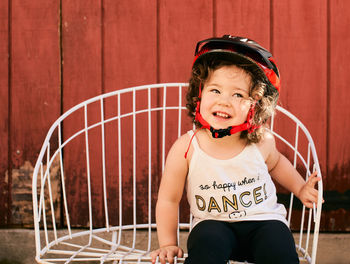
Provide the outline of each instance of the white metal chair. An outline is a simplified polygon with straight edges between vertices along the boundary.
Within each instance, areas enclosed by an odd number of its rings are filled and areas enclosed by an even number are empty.
[[[59,117],[49,130],[36,163],[33,176],[33,204],[36,251],[36,261],[40,263],[67,263],[71,262],[92,263],[150,263],[149,252],[157,247],[156,230],[154,211],[158,187],[167,151],[176,138],[193,127],[186,114],[184,94],[187,88],[186,83],[171,83],[140,86],[104,94],[78,104]],[[293,115],[281,107],[277,107],[277,116],[272,118],[270,126],[277,139],[280,150],[292,159],[294,166],[307,178],[312,170],[317,170],[320,177],[321,173],[313,140],[304,125]],[[318,182],[319,198],[317,209],[309,210],[294,201],[293,194],[289,199],[288,221],[293,230],[299,230],[296,244],[301,260],[315,264],[322,203],[322,181]],[[186,202],[182,202],[178,235],[180,241],[185,241],[191,225],[190,217]],[[177,259],[175,263],[183,263],[184,259]]]

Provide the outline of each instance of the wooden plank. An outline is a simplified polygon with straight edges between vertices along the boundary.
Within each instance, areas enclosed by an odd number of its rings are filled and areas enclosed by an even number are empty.
[[[118,1],[108,0],[104,2],[104,45],[103,49],[104,61],[104,86],[105,92],[116,90],[133,86],[155,83],[157,76],[157,10],[156,1],[138,0],[124,0]]]
[[[31,208],[31,179],[30,174],[47,131],[52,122],[60,115],[60,94],[59,37],[58,33],[59,17],[58,4],[53,1],[37,0],[39,1],[11,1],[11,45],[11,114],[10,119],[11,141],[12,179],[12,203],[11,208],[13,215],[11,224],[25,224],[32,221]]]
[[[323,176],[326,177],[326,171],[327,111],[327,21],[325,18],[327,15],[327,0],[320,1],[316,0],[308,1],[296,0],[298,1],[274,1],[272,13],[273,24],[272,27],[273,32],[272,49],[280,69],[282,86],[281,89],[280,104],[300,119],[308,128],[314,140],[318,154]],[[282,134],[290,134],[292,141],[295,127],[287,126],[280,127]],[[304,141],[299,143],[299,147],[304,152],[306,148]]]
[[[157,83],[157,1],[137,0],[129,0],[115,1],[104,1],[104,39],[103,53],[104,69],[104,91],[108,92],[134,86]],[[148,164],[148,147],[146,143],[148,138],[148,125],[146,115],[141,115],[136,118],[136,151],[137,199],[137,223],[148,221],[145,217],[147,210],[147,191],[148,183],[145,168]],[[118,183],[119,179],[118,170],[118,139],[117,134],[118,128],[116,122],[106,127],[106,156],[108,191],[115,195],[109,195],[109,208],[110,222],[115,225],[119,223],[118,214],[115,213],[119,204],[119,198]],[[126,208],[123,213],[123,223],[132,223],[132,202],[133,192],[131,187],[133,174],[132,159],[133,146],[132,135],[132,118],[123,118],[121,136],[123,188],[123,204]],[[132,110],[132,96],[121,96],[121,111],[124,113]],[[136,110],[145,109],[147,105],[147,93],[143,92],[136,97]],[[106,116],[117,115],[116,97],[114,101],[107,100],[105,107]],[[152,163],[157,162],[157,157],[153,151]],[[151,100],[156,102],[157,94],[152,93]],[[157,135],[153,133],[153,143],[157,143]]]
[[[8,1],[2,1],[0,4],[0,72],[0,142],[1,149],[0,154],[0,226],[4,226],[7,222],[8,210],[8,187],[8,180],[6,176],[8,169],[8,144],[9,136],[8,138],[9,115],[8,111],[9,107],[8,102],[8,96],[9,74],[8,70],[9,60],[9,44],[8,33],[9,23],[8,25],[9,18],[9,14]]]
[[[346,84],[350,81],[350,77],[347,70],[350,57],[350,52],[348,46],[350,42],[350,38],[346,28],[350,25],[350,21],[346,15],[338,15],[341,14],[347,14],[350,10],[350,3],[346,1],[333,1],[330,7],[330,36],[329,40],[330,44],[330,75],[329,100],[329,117],[328,154],[329,180],[327,180],[327,185],[330,190],[335,190],[342,192],[350,189],[350,167],[349,163],[350,157],[350,140],[343,140],[348,137],[348,131],[350,131],[350,126],[349,122],[350,110],[348,106],[348,100],[346,99],[349,95],[349,91]]]
[[[160,1],[159,12],[159,78],[160,82],[187,82],[190,76],[191,68],[194,56],[194,51],[196,43],[204,38],[213,36],[213,7],[211,2],[202,0],[198,1],[192,0],[188,1],[182,0],[173,0],[169,1]]]
[[[225,0],[221,1],[216,1],[215,27],[216,36],[221,36],[227,34],[251,38],[268,49],[270,48],[270,0],[258,0],[248,1],[240,0],[236,1]]]
[[[328,165],[327,178],[325,182],[327,190],[335,191],[339,194],[344,194],[350,190],[350,141],[348,136],[350,129],[350,125],[349,121],[350,111],[348,104],[349,91],[347,87],[350,80],[348,69],[348,64],[350,57],[350,52],[348,48],[350,41],[348,30],[350,23],[348,15],[350,11],[350,2],[344,1],[329,1],[329,50],[329,76],[328,99],[328,148],[327,152],[328,156],[327,165]],[[330,213],[329,219],[330,225],[326,228],[332,231],[345,230],[349,230],[350,226],[348,219],[349,217],[349,208],[345,209],[338,209]]]
[[[63,77],[63,109],[66,110],[78,103],[102,93],[102,89],[101,72],[102,72],[101,59],[102,48],[101,41],[101,1],[72,1],[66,0],[62,2],[62,37],[63,67],[62,71]],[[83,134],[70,143],[65,152],[65,164],[66,186],[68,194],[69,207],[71,212],[70,218],[73,225],[87,225],[89,220],[88,193],[87,184],[89,171],[91,178],[92,213],[94,222],[98,227],[102,222],[102,206],[101,199],[102,180],[100,176],[102,171],[101,164],[101,137],[98,129],[88,131],[89,143],[89,147],[85,148],[85,134]],[[64,137],[66,139],[76,131],[84,128],[84,111],[79,111],[64,122]],[[88,126],[99,120],[99,104],[94,104],[87,109]],[[90,163],[87,165],[87,150],[90,154]]]
[[[273,12],[274,22],[273,29],[274,33],[273,44],[273,48],[275,56],[278,60],[281,73],[282,84],[280,101],[283,106],[297,116],[307,126],[315,141],[323,171],[324,171],[326,162],[326,130],[325,132],[327,111],[326,107],[319,107],[327,105],[327,59],[325,55],[327,51],[327,21],[323,18],[327,16],[326,1],[322,1],[322,5],[318,0],[311,1],[275,2]]]
[[[66,110],[75,105],[83,101],[101,93],[101,5],[95,1],[62,1],[62,38],[63,60],[63,108]]]

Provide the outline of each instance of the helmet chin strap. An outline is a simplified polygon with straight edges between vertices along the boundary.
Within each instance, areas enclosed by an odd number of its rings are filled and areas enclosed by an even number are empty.
[[[222,129],[215,129],[205,120],[204,119],[200,113],[200,101],[198,101],[197,104],[196,108],[195,121],[198,121],[202,126],[202,127],[207,129],[212,133],[212,137],[215,138],[221,138],[225,136],[229,136],[238,132],[245,131],[243,130],[248,130],[248,133],[252,133],[255,129],[259,128],[260,126],[253,125],[252,123],[254,115],[254,109],[256,104],[255,100],[251,105],[247,116],[247,120],[243,123],[239,125],[235,126],[229,126],[228,128]],[[199,91],[199,100],[201,97],[201,86],[200,84]]]

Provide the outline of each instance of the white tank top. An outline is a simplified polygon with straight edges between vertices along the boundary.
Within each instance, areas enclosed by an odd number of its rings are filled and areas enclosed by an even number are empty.
[[[191,158],[187,180],[187,196],[191,212],[194,218],[194,225],[203,220],[212,219],[230,222],[240,221],[265,220],[279,220],[288,225],[286,219],[286,210],[283,205],[277,203],[276,188],[268,172],[268,169],[258,147],[254,144],[247,145],[241,153],[230,159],[222,160],[214,158],[205,153],[199,146],[195,136],[193,137],[192,144],[194,150]],[[189,130],[188,134],[192,137],[194,132]]]

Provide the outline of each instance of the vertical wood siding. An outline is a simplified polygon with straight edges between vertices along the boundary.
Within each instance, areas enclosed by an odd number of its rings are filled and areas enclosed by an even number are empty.
[[[8,153],[9,155],[9,139],[8,135],[9,129],[9,104],[8,100],[9,96],[8,92],[9,80],[9,70],[8,72],[9,64],[9,36],[8,32],[9,26],[9,7],[7,1],[1,1],[0,4],[0,70],[0,149],[0,218],[0,225],[4,225],[8,223],[9,213],[8,207],[9,201],[9,189],[7,172],[9,164]]]
[[[30,219],[21,217],[16,214],[24,197],[31,203],[30,196],[24,196],[22,192],[30,192],[30,176],[28,186],[24,188],[23,180],[33,167],[45,135],[51,123],[62,113],[79,102],[102,93],[137,85],[161,82],[187,82],[193,58],[194,46],[197,41],[208,37],[229,34],[246,36],[256,40],[264,46],[272,50],[281,72],[282,80],[281,104],[304,122],[313,136],[319,156],[324,179],[325,197],[329,196],[323,214],[321,229],[331,231],[349,231],[350,225],[346,220],[350,214],[349,200],[350,186],[350,140],[348,136],[350,131],[348,99],[349,68],[347,63],[350,59],[350,36],[347,31],[350,26],[350,3],[345,0],[295,0],[291,1],[263,0],[209,0],[117,0],[78,0],[74,1],[64,0],[7,0],[0,3],[0,226],[30,225]],[[86,198],[74,190],[87,183],[79,176],[86,173],[76,165],[66,168],[70,172],[66,184],[72,187],[68,192],[73,206],[78,206]],[[97,226],[103,221],[101,193],[102,183],[98,177],[93,177],[92,197],[96,204]],[[73,147],[81,144],[78,139],[65,153],[66,164],[78,164],[85,161],[85,150]],[[69,122],[83,125],[84,120],[73,117],[64,126],[63,135],[71,134]],[[89,151],[94,159],[100,159],[101,146],[95,144]],[[116,165],[111,165],[116,157],[110,156],[111,161],[107,163],[107,179],[113,179],[110,171],[117,170]],[[73,216],[72,221],[78,224],[88,216]],[[110,151],[118,145],[111,136],[108,147]],[[89,112],[89,120],[99,120],[92,108]],[[100,137],[99,131],[90,133],[91,139]],[[106,135],[113,133],[113,127],[106,127]],[[111,180],[109,188],[116,189],[117,184]],[[96,167],[93,175],[101,174],[101,168]],[[111,107],[106,107],[106,113],[116,111]]]

